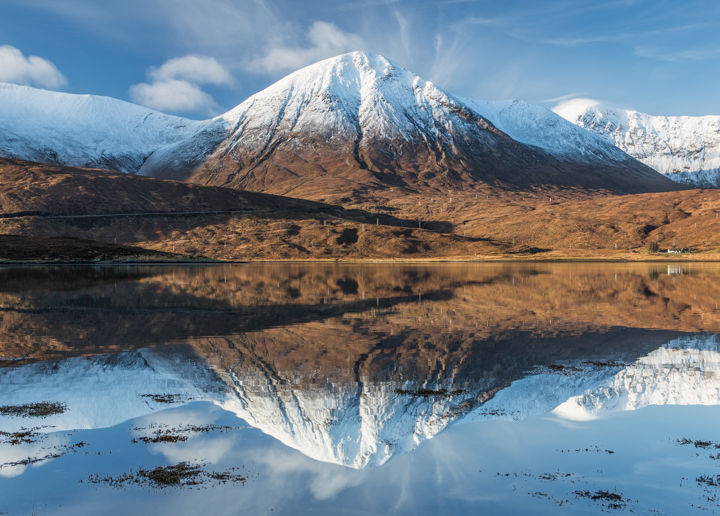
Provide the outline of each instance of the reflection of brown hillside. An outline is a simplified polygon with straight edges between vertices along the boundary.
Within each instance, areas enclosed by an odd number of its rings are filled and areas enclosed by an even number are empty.
[[[609,331],[618,327],[692,332],[720,330],[720,314],[715,301],[720,298],[720,270],[702,267],[669,276],[667,267],[644,265],[451,265],[443,266],[353,265],[340,266],[279,264],[199,267],[158,267],[103,269],[94,276],[85,269],[71,269],[54,282],[51,269],[0,269],[0,293],[0,355],[7,357],[34,357],[38,359],[101,353],[201,338],[237,338],[241,333],[301,329],[293,339],[315,340],[338,350],[367,339],[372,345],[358,353],[366,353],[381,341],[411,339],[442,347],[439,338],[461,335],[450,340],[473,342],[511,338],[523,341]]]
[[[378,325],[372,328],[342,320],[330,320],[293,327],[277,328],[222,338],[193,339],[189,341],[198,354],[221,373],[233,373],[236,378],[243,378],[244,385],[271,383],[278,388],[335,388],[334,384],[359,386],[364,383],[388,382],[416,389],[423,387],[465,389],[489,381],[485,388],[487,396],[523,376],[534,367],[566,362],[595,361],[621,361],[632,362],[679,335],[675,332],[620,328],[613,328],[600,332],[562,332],[544,337],[521,330],[507,330],[491,336],[471,329],[457,329],[443,333],[414,332],[399,325]]]

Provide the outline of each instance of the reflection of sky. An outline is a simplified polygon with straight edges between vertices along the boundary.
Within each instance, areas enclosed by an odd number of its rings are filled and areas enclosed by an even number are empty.
[[[674,441],[683,437],[718,439],[720,407],[651,407],[589,422],[566,422],[549,415],[518,422],[488,421],[456,426],[413,451],[377,468],[357,470],[315,461],[252,428],[196,435],[186,443],[158,445],[130,444],[130,428],[155,423],[187,421],[242,426],[244,422],[208,403],[194,403],[110,428],[77,433],[71,440],[89,441],[88,454],[67,455],[43,467],[29,468],[17,477],[2,479],[4,499],[10,511],[23,512],[48,504],[45,514],[199,514],[264,514],[271,511],[276,514],[337,514],[340,507],[350,514],[440,514],[485,512],[495,514],[558,514],[559,508],[549,497],[569,501],[568,514],[600,513],[600,505],[574,497],[575,490],[614,490],[633,500],[628,506],[639,512],[654,508],[671,515],[690,511],[690,504],[703,505],[703,493],[695,482],[681,479],[716,473],[717,464],[708,458],[711,451],[676,445]],[[252,477],[246,485],[223,485],[211,489],[170,491],[156,494],[133,486],[121,491],[76,482],[91,473],[118,475],[136,467],[162,465],[204,456],[213,471],[242,466]],[[560,472],[572,475],[557,481],[540,480],[539,475]]]

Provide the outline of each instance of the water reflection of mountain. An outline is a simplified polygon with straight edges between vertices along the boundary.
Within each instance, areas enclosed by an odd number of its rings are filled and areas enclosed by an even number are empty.
[[[641,358],[614,376],[611,381],[572,397],[554,410],[557,414],[570,419],[583,420],[596,418],[615,411],[634,410],[651,405],[720,405],[720,339],[718,335],[682,336]]]
[[[633,331],[553,339],[480,342],[462,352],[463,344],[449,339],[449,347],[428,354],[415,352],[406,344],[378,346],[367,354],[349,342],[343,354],[310,356],[285,329],[275,329],[228,339],[205,339],[186,345],[158,347],[134,352],[34,363],[0,371],[0,405],[55,399],[68,403],[68,412],[42,421],[56,430],[106,427],[168,407],[142,395],[153,394],[179,394],[182,401],[202,400],[214,402],[271,436],[315,459],[358,468],[381,465],[392,457],[408,451],[457,422],[496,418],[519,419],[549,411],[576,395],[606,391],[638,367],[644,367],[647,392],[689,390],[687,396],[652,398],[649,403],[691,403],[700,398],[717,402],[717,382],[689,381],[689,376],[701,371],[703,378],[716,378],[719,364],[717,360],[686,364],[688,354],[673,354],[687,337],[668,341],[666,332]],[[717,352],[718,342],[714,336],[696,336],[692,341],[692,353]],[[19,429],[26,421],[0,417],[2,430]],[[319,337],[332,338],[343,335],[324,333],[307,336],[308,347]],[[606,407],[621,411],[626,405],[605,403]],[[677,371],[671,376],[656,373],[668,369]],[[624,369],[620,362],[635,364]]]
[[[462,330],[484,339],[517,331],[545,337],[607,331],[613,327],[648,328],[689,332],[720,330],[720,312],[715,301],[720,297],[720,277],[715,269],[678,269],[684,274],[668,274],[668,266],[611,264],[595,265],[457,265],[427,266],[387,265],[256,265],[197,267],[0,268],[0,355],[7,357],[33,357],[38,360],[120,351],[197,338],[231,335],[290,325],[334,321],[362,333],[402,332],[409,328],[416,333],[437,334]]]
[[[167,407],[142,395],[177,393],[185,400],[208,400],[232,410],[255,427],[313,458],[358,468],[379,465],[456,423],[489,418],[517,419],[549,411],[573,397],[594,393],[582,410],[617,410],[631,406],[615,401],[623,397],[619,382],[646,360],[643,389],[655,392],[672,379],[674,389],[691,388],[714,400],[710,382],[683,382],[699,367],[708,379],[716,373],[717,361],[707,360],[690,369],[674,365],[688,356],[669,352],[691,332],[717,329],[720,323],[714,300],[720,297],[720,276],[702,270],[673,276],[648,266],[450,266],[436,267],[298,266],[294,265],[191,268],[104,269],[96,278],[65,276],[60,284],[52,284],[46,273],[33,269],[21,280],[2,269],[13,288],[0,288],[0,355],[33,359],[4,361],[0,376],[0,404],[55,400],[67,402],[69,411],[42,422],[60,429],[105,427]],[[698,335],[688,349],[714,350],[714,337]],[[3,429],[24,425],[22,420],[0,418]],[[667,397],[665,403],[682,403],[695,398]],[[661,366],[679,371],[675,376],[659,374]],[[646,403],[662,403],[661,398],[649,398]],[[597,390],[617,383],[609,392]]]

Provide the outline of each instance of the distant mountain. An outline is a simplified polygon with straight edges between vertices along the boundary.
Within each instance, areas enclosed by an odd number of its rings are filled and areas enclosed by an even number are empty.
[[[582,131],[546,109],[520,102],[495,103],[456,98],[381,56],[355,52],[316,63],[286,77],[218,118],[200,122],[174,117],[109,98],[64,94],[11,85],[0,85],[0,156],[70,165],[116,169],[141,175],[321,200],[351,200],[380,194],[394,196],[406,193],[460,191],[490,185],[508,189],[567,188],[632,193],[674,190],[677,186],[594,135]]]
[[[584,130],[548,109],[519,100],[499,101],[495,102],[461,98],[463,102],[477,113],[491,121],[493,125],[514,139],[526,145],[539,148],[550,154],[558,160],[573,163],[586,163],[591,165],[608,164],[629,164],[635,161],[624,152],[611,145],[602,137]]]
[[[147,157],[157,149],[187,137],[197,131],[206,124],[168,115],[112,98],[87,95],[73,95],[8,84],[0,83],[0,156],[40,162],[83,167],[100,168],[135,173]]]
[[[588,129],[640,161],[675,181],[695,187],[720,187],[720,116],[689,117],[685,116],[653,116],[604,104],[590,99],[575,99],[561,104],[554,109],[557,114],[579,126]]]

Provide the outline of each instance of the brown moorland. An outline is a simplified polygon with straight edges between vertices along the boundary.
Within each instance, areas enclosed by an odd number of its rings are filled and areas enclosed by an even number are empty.
[[[0,159],[0,233],[39,237],[65,236],[141,247],[164,252],[226,260],[390,260],[445,259],[476,260],[499,259],[668,259],[668,254],[647,254],[649,243],[656,242],[660,249],[679,248],[691,249],[693,254],[671,255],[677,259],[720,259],[720,190],[694,190],[628,195],[601,195],[569,189],[528,192],[516,192],[490,188],[484,194],[454,190],[431,196],[399,194],[396,198],[336,206],[283,197],[132,176],[123,174]]]
[[[63,263],[152,262],[163,262],[194,261],[190,257],[161,252],[134,246],[126,246],[91,240],[67,237],[28,237],[16,235],[6,235],[0,234],[0,263]]]

